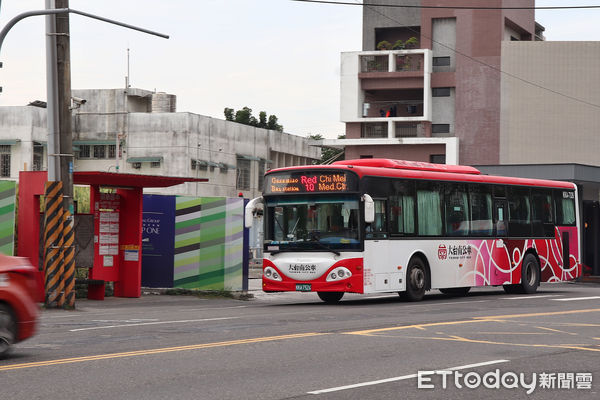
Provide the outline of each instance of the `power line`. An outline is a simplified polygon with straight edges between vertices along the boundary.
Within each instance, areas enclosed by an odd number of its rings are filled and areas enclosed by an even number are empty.
[[[360,3],[340,1],[314,0],[292,0],[290,1],[300,2],[326,4],[339,5],[363,6],[374,7],[408,8],[425,9],[452,9],[475,10],[550,10],[573,9],[600,9],[600,5],[574,6],[542,6],[538,7],[534,6],[528,7],[484,7],[462,6],[434,6],[412,5],[388,4]]]
[[[424,34],[409,27],[405,27],[406,29],[431,41],[453,52],[466,58],[489,68],[497,72],[518,80],[524,83],[566,98],[584,104],[600,109],[600,105],[586,101],[549,88],[513,74],[475,58],[467,54],[461,52]],[[347,3],[354,5],[364,5],[372,11],[396,23],[401,24],[401,22],[379,11],[364,3],[363,4],[356,2],[358,3]],[[309,2],[320,1],[318,0],[291,0],[294,1],[302,1]],[[600,8],[600,6],[592,6],[595,7]]]

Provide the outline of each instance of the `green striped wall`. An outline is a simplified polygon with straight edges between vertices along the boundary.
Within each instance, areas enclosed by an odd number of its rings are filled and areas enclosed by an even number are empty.
[[[0,181],[0,253],[13,256],[14,252],[15,219],[15,204],[16,182],[12,181]]]
[[[243,199],[218,197],[206,198],[176,197],[175,238],[174,287],[205,290],[242,290],[243,220]]]

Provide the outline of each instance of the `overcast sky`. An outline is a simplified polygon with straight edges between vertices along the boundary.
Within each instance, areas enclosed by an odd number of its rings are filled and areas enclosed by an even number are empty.
[[[361,50],[362,7],[300,3],[283,0],[71,0],[69,7],[170,35],[170,39],[163,39],[76,15],[71,15],[71,68],[73,89],[108,88],[124,88],[127,69],[127,49],[130,48],[130,82],[133,87],[166,92],[177,96],[177,109],[223,119],[223,108],[249,106],[257,116],[259,111],[277,115],[286,132],[302,135],[319,133],[332,139],[343,132],[343,126],[339,121],[340,52]],[[37,99],[46,100],[44,17],[31,17],[18,23],[7,36],[0,52],[0,60],[5,65],[0,71],[0,106],[23,105]],[[546,27],[546,40],[600,40],[600,9],[580,10],[536,11],[536,20]],[[45,0],[2,0],[0,14],[0,27],[4,27],[11,18],[22,12],[45,8]],[[537,0],[537,6],[578,5],[600,5],[600,0]]]

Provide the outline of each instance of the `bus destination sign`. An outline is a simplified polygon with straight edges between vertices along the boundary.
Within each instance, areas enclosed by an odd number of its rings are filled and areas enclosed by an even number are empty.
[[[349,174],[344,171],[321,171],[317,172],[307,171],[301,172],[277,173],[266,176],[265,192],[271,194],[305,193],[320,192],[318,193],[335,192],[346,192],[356,190],[356,178],[353,174]]]

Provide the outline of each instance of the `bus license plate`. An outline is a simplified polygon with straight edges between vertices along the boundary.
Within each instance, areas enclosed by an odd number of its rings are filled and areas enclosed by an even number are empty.
[[[311,284],[296,284],[296,291],[306,292],[310,292],[312,290],[311,288]]]

